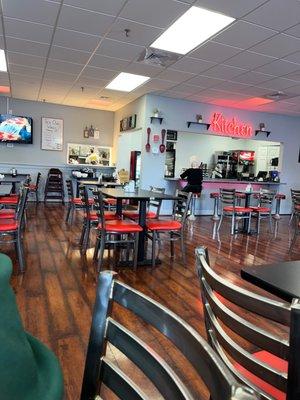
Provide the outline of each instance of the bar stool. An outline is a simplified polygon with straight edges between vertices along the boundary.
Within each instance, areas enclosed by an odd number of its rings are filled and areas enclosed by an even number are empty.
[[[201,192],[196,192],[198,193],[192,193],[191,206],[191,214],[189,216],[189,220],[195,220],[196,216],[195,218],[195,212],[196,200],[201,197]]]
[[[218,192],[211,192],[210,194],[210,198],[213,199],[214,199],[214,207],[213,216],[210,218],[214,221],[218,221],[220,218],[218,213],[219,205],[219,199],[220,197]]]
[[[280,217],[280,212],[281,200],[285,200],[287,196],[281,193],[277,193],[275,197],[276,202],[275,211],[275,215],[273,217],[274,219],[278,220],[282,217]]]

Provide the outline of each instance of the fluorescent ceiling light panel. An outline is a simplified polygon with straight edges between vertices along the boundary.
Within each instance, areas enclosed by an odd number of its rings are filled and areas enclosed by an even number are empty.
[[[5,72],[7,72],[7,65],[6,60],[5,53],[3,49],[0,49],[0,71]]]
[[[172,24],[150,47],[152,47],[164,50],[181,54],[186,54],[200,44],[233,22],[236,19],[231,17],[211,11],[198,7],[193,6]]]
[[[142,84],[150,79],[149,77],[140,75],[133,74],[129,73],[121,72],[118,76],[111,81],[106,87],[106,89],[129,92],[133,90]]]

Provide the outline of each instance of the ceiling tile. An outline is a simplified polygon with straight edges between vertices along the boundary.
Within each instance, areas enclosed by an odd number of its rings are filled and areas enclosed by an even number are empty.
[[[8,17],[17,18],[21,20],[27,21],[31,21],[39,23],[46,24],[53,26],[57,17],[59,9],[59,3],[37,0],[22,0],[22,2],[9,0],[2,0],[3,8],[3,15]]]
[[[12,74],[18,74],[36,77],[36,79],[40,79],[41,78],[43,73],[43,69],[32,68],[21,65],[12,64],[10,65],[9,66],[9,72]]]
[[[120,59],[103,56],[104,55],[95,54],[92,58],[89,63],[89,65],[102,68],[109,69],[116,71],[123,71],[126,67],[128,65],[128,61],[122,60]]]
[[[295,38],[284,34],[279,34],[251,48],[252,51],[265,55],[273,56],[279,58],[281,58],[300,50],[300,39]]]
[[[65,73],[67,71],[71,74],[79,74],[83,68],[85,66],[82,64],[72,63],[64,61],[49,59],[48,60],[47,65],[47,69],[49,70],[61,72]]]
[[[145,75],[146,76],[153,77],[159,74],[163,69],[162,67],[157,66],[153,66],[151,65],[138,62],[134,62],[126,66],[124,69],[124,72],[127,72],[135,74]]]
[[[157,78],[165,80],[167,80],[175,82],[180,83],[187,80],[191,78],[195,75],[191,73],[173,70],[169,68],[168,68],[158,75]]]
[[[6,37],[7,50],[9,51],[23,53],[23,54],[34,55],[44,57],[46,57],[47,53],[48,53],[49,45],[35,42],[18,39],[9,37]]]
[[[53,71],[46,69],[44,76],[44,79],[47,80],[59,81],[66,82],[72,82],[76,79],[77,75],[72,74]]]
[[[266,56],[252,52],[248,51],[245,51],[240,53],[228,60],[226,60],[225,64],[250,70],[254,69],[268,63],[269,63],[276,59],[273,57]]]
[[[222,13],[235,18],[240,17],[248,13],[266,1],[267,0],[226,0],[222,1],[218,0],[197,0],[195,4],[197,6],[202,7]]]
[[[273,75],[278,76],[286,75],[287,74],[296,71],[300,69],[300,65],[285,61],[281,60],[277,60],[270,63],[260,67],[254,71]]]
[[[172,65],[172,69],[198,74],[216,65],[215,63],[208,61],[197,59],[196,59],[189,57],[184,57]]]
[[[8,64],[12,64],[23,65],[29,67],[40,68],[44,68],[46,62],[46,58],[44,57],[32,56],[32,54],[29,58],[27,55],[20,53],[11,52],[7,52]]]
[[[300,64],[300,51],[298,51],[294,53],[289,55],[284,58],[285,60],[299,64]]]
[[[93,67],[91,66],[86,66],[81,75],[81,77],[87,77],[97,79],[106,79],[110,80],[118,74],[116,73],[118,72],[105,69]]]
[[[113,24],[111,29],[106,38],[114,39],[116,40],[143,46],[147,46],[151,44],[162,31],[161,29],[156,28],[126,20],[122,19],[117,19],[117,21]],[[125,34],[125,29],[130,29],[128,37]]]
[[[267,81],[263,83],[261,83],[261,86],[266,88],[271,89],[275,91],[279,90],[280,91],[295,85],[296,84],[295,81],[283,78],[276,78]]]
[[[49,44],[51,40],[53,32],[53,27],[45,25],[31,22],[21,21],[16,19],[10,18],[4,18],[4,22],[5,32],[6,36],[10,36],[22,39],[36,41]]]
[[[156,89],[165,90],[170,89],[170,88],[175,86],[177,84],[174,82],[155,78],[150,80],[143,85],[143,88],[146,88],[152,90],[158,90]]]
[[[32,75],[33,76],[19,74],[15,74],[11,73],[10,75],[12,83],[12,87],[14,84],[15,88],[17,85],[28,85],[39,86],[41,81],[41,79],[37,79],[36,77]],[[27,89],[30,90],[30,87]]]
[[[100,36],[104,34],[110,26],[114,20],[114,17],[102,14],[84,10],[70,6],[64,5],[61,11],[58,22],[58,27],[77,31],[81,32]]]
[[[235,82],[229,81],[224,81],[226,82],[222,82],[215,86],[214,87],[219,90],[232,91],[230,92],[239,93],[244,93],[244,92],[249,86],[250,85]]]
[[[106,56],[113,57],[130,61],[132,61],[138,57],[143,51],[144,47],[136,45],[129,44],[124,42],[115,41],[115,40],[106,39],[102,41],[102,42],[96,52],[98,54],[102,54]]]
[[[54,36],[53,45],[59,46],[72,49],[90,52],[94,51],[100,40],[100,38],[96,36],[92,35],[84,34],[84,33],[57,28]]]
[[[186,83],[190,84],[191,85],[195,85],[204,88],[212,87],[224,82],[225,80],[216,78],[199,75],[199,76],[194,77],[187,81]]]
[[[186,95],[190,95],[198,93],[203,89],[205,89],[194,85],[190,85],[183,83],[180,84],[172,88],[172,91],[184,93],[182,94]]]
[[[169,25],[186,11],[187,11],[190,5],[170,0],[153,0],[149,1],[133,0],[129,0],[126,4],[120,15],[120,17],[146,24],[162,28],[168,27]]]
[[[278,31],[281,31],[299,23],[300,7],[300,2],[297,0],[288,0],[288,2],[280,0],[270,0],[249,14],[244,18],[248,21],[267,27],[272,28]]]
[[[186,94],[185,96],[182,92],[168,91],[164,91],[166,92],[161,92],[160,95],[166,97],[174,98],[183,99],[188,96]]]
[[[234,81],[252,85],[256,85],[271,79],[274,78],[272,75],[269,75],[256,72],[248,72],[244,74],[243,74],[232,79]]]
[[[283,32],[289,35],[294,36],[298,38],[300,38],[300,23],[298,23],[298,24],[290,28]]]
[[[122,7],[125,2],[125,0],[108,0],[110,1],[104,0],[64,0],[64,4],[69,5],[75,6],[84,9],[94,11],[106,14],[114,15],[114,16],[118,14]]]
[[[213,40],[216,42],[229,45],[240,48],[246,49],[256,44],[265,40],[270,37],[275,35],[277,32],[273,30],[243,21],[237,21],[222,32],[214,37]]]
[[[110,82],[111,78],[109,79],[100,79],[92,78],[84,76],[81,75],[77,81],[77,84],[81,86],[90,86],[92,87],[96,86],[100,88],[100,87],[104,87]]]
[[[50,56],[49,54],[50,59],[54,59],[71,62],[81,64],[85,64],[88,60],[90,56],[90,53],[80,51],[76,50],[73,50],[62,47],[57,46],[53,46],[51,47]]]
[[[296,71],[286,75],[285,76],[286,79],[290,79],[296,81],[298,81],[299,83],[300,79],[300,70],[299,70],[297,71]]]
[[[220,65],[213,67],[204,73],[204,75],[211,77],[226,79],[231,79],[236,76],[240,75],[246,71],[247,70],[236,67],[228,66],[220,64]]]
[[[0,48],[4,49],[5,48],[4,39],[2,35],[0,35]]]
[[[210,41],[205,44],[201,46],[197,49],[192,52],[188,55],[194,58],[199,58],[203,60],[219,63],[224,62],[225,60],[230,58],[241,52],[242,50],[238,48],[221,44],[214,42]]]

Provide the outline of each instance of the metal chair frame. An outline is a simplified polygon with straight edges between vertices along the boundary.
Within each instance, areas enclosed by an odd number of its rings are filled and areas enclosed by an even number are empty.
[[[112,318],[112,310],[114,302],[121,305],[154,327],[171,341],[181,352],[195,369],[208,388],[213,400],[253,400],[258,399],[253,390],[239,384],[231,374],[220,358],[203,338],[188,324],[177,315],[149,297],[123,283],[116,280],[116,274],[110,271],[100,272],[85,365],[81,395],[80,400],[90,400],[98,398],[103,383],[122,400],[144,400],[148,399],[142,388],[137,386],[129,376],[106,358],[106,350],[109,342],[116,347],[130,359],[152,382],[166,400],[191,400],[195,399],[188,388],[181,380],[174,371],[155,351],[132,332]]]
[[[93,191],[94,201],[94,208],[97,213],[98,217],[97,226],[97,237],[95,246],[93,258],[95,262],[98,258],[98,265],[97,270],[100,271],[103,260],[105,247],[106,248],[110,249],[112,246],[115,250],[117,245],[122,246],[120,245],[126,246],[127,254],[128,254],[130,246],[133,246],[133,266],[135,271],[137,267],[138,248],[139,232],[124,232],[120,233],[117,229],[114,233],[114,231],[106,231],[106,225],[103,194],[102,194],[101,190],[97,190]]]
[[[72,223],[74,215],[75,210],[81,210],[85,207],[84,206],[83,204],[74,204],[72,200],[74,199],[74,192],[73,183],[71,179],[67,179],[66,182],[67,191],[68,197],[68,207],[67,211],[66,220],[67,223],[70,222]]]
[[[23,187],[20,191],[20,197],[17,208],[16,213],[16,219],[18,223],[18,226],[16,230],[12,230],[4,231],[0,232],[0,244],[9,244],[14,243],[19,263],[20,272],[23,273],[26,268],[26,264],[24,254],[22,232],[24,226],[25,212],[28,196],[29,189],[27,187]],[[11,237],[8,241],[5,237]]]
[[[263,219],[268,219],[269,223],[269,229],[271,234],[273,231],[272,214],[272,210],[275,197],[277,192],[272,190],[264,189],[263,188],[257,196],[258,200],[258,207],[262,207],[269,208],[269,212],[259,212],[254,209],[252,211],[252,217],[257,218],[256,227],[256,231],[258,235],[260,232],[260,221]]]
[[[152,266],[155,266],[156,254],[156,243],[161,244],[162,239],[160,233],[165,233],[169,234],[168,241],[169,239],[170,245],[171,257],[174,257],[174,242],[180,239],[181,245],[181,249],[183,261],[185,262],[185,250],[184,235],[187,219],[191,204],[192,196],[192,192],[189,193],[177,190],[175,195],[178,199],[173,202],[173,208],[172,219],[181,221],[181,230],[147,230],[147,236],[152,242]]]
[[[219,223],[217,228],[217,232],[219,232],[221,226],[223,221],[224,217],[228,217],[231,218],[231,236],[237,231],[237,224],[240,220],[245,219],[249,219],[248,229],[248,233],[250,233],[251,225],[251,210],[247,213],[243,212],[239,212],[239,206],[237,206],[237,200],[236,193],[235,189],[220,189],[219,201],[221,205],[221,211]],[[224,207],[228,206],[233,207],[233,211],[224,211]]]
[[[199,246],[196,250],[197,271],[200,283],[206,329],[209,342],[236,377],[245,384],[260,393],[261,399],[268,400],[275,399],[257,387],[240,373],[227,355],[243,367],[261,379],[280,390],[286,393],[286,400],[299,400],[300,386],[300,358],[299,354],[300,342],[300,299],[295,299],[289,303],[274,300],[242,288],[220,276],[210,267],[207,248]],[[276,356],[288,361],[288,374],[283,373],[256,358],[236,341],[236,335],[244,339],[258,347]],[[289,340],[284,340],[276,334],[271,333],[257,324],[254,318],[250,322],[238,314],[228,304],[224,303],[224,299],[251,313],[262,317],[267,321],[274,321],[289,328]],[[236,334],[234,338],[224,329],[224,325]]]
[[[289,220],[289,224],[290,226],[296,214],[300,214],[300,190],[291,189],[291,196],[292,204],[291,215]],[[296,208],[299,207],[299,209]]]
[[[87,189],[85,185],[80,185],[79,188],[79,195],[81,199],[82,203],[81,209],[83,209],[85,214],[83,220],[82,231],[79,243],[80,244],[82,253],[85,254],[88,247],[89,242],[90,238],[90,231],[92,226],[96,227],[98,224],[98,220],[92,221],[90,217],[91,211],[91,206],[89,203],[89,198]]]

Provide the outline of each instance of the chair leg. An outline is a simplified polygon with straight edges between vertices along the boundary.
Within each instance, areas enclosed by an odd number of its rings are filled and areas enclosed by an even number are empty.
[[[248,229],[247,233],[249,234],[251,231],[251,213],[249,213],[249,217],[248,220],[249,218],[248,225]]]
[[[100,236],[98,235],[96,240],[94,252],[93,259],[95,261],[97,260],[100,246]]]
[[[134,251],[134,258],[133,262],[134,270],[135,272],[137,268],[138,252],[138,245],[139,237],[139,233],[137,233],[135,234]]]
[[[184,238],[184,232],[182,228],[180,236],[181,249],[183,262],[185,263],[186,259],[185,247]]]
[[[87,221],[85,220],[84,219],[83,223],[81,235],[79,243],[81,247],[82,245],[83,247],[83,242],[84,240],[86,227]]]
[[[103,260],[104,253],[105,247],[105,234],[102,234],[100,240],[100,244],[99,257],[98,261],[97,272],[100,272],[101,267]]]
[[[90,230],[91,226],[89,221],[88,221],[86,226],[85,235],[83,242],[83,253],[85,254],[87,250],[89,242],[90,236]]]
[[[294,212],[292,212],[289,220],[289,224],[290,226],[294,217]]]
[[[261,215],[257,214],[257,230],[256,228],[257,232],[257,235],[259,235],[260,231],[260,216]]]
[[[174,256],[174,241],[171,239],[173,239],[173,235],[171,231],[170,233],[170,248],[171,258],[175,257]]]
[[[155,263],[156,243],[157,238],[156,237],[156,231],[153,231],[152,236],[152,267],[155,267]]]
[[[271,212],[269,215],[269,228],[271,235],[273,233],[273,229],[272,218]]]
[[[232,216],[231,229],[231,235],[234,235],[235,227],[235,215],[233,212]]]
[[[38,192],[37,189],[35,193],[36,199],[36,204],[40,203],[39,202]]]
[[[20,271],[21,273],[25,272],[25,263],[23,245],[21,235],[21,233],[19,232],[17,233],[16,242],[16,249],[19,263]]]
[[[223,215],[224,217],[223,213],[224,212],[222,212],[218,225],[217,229],[217,233],[219,231],[223,220]]]
[[[69,221],[69,219],[70,215],[72,206],[70,202],[68,205],[68,208],[66,218],[66,223],[70,222]]]

